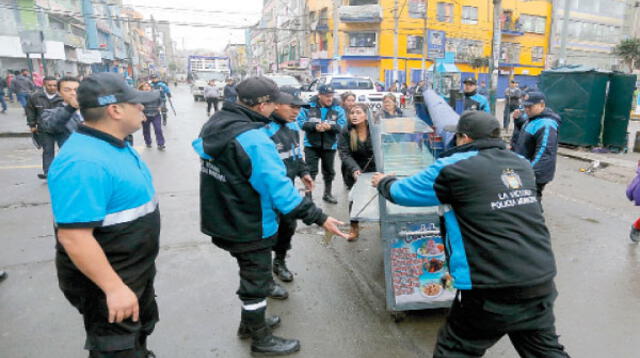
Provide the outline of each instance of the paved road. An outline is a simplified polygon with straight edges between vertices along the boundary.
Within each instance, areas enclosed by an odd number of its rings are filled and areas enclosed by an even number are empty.
[[[560,294],[556,307],[558,329],[562,341],[574,357],[636,357],[640,344],[635,338],[640,317],[639,248],[627,242],[628,227],[639,211],[624,199],[624,178],[617,174],[589,176],[579,172],[584,163],[561,157],[558,176],[545,192],[544,203],[559,269],[557,284]],[[241,309],[234,292],[237,287],[237,270],[234,260],[226,253],[214,247],[198,228],[199,217],[197,191],[199,162],[189,145],[206,119],[204,102],[193,103],[186,87],[176,89],[175,102],[179,116],[170,118],[166,131],[167,148],[165,152],[142,147],[141,133],[134,135],[137,148],[152,170],[160,198],[163,224],[158,268],[157,291],[162,318],[149,342],[159,357],[248,357],[249,344],[234,337]],[[446,314],[445,310],[412,312],[403,323],[395,323],[385,308],[382,254],[377,225],[366,224],[361,240],[353,243],[336,240],[328,248],[322,245],[321,229],[301,224],[291,252],[290,267],[296,274],[295,282],[287,285],[292,295],[288,301],[270,303],[269,312],[282,315],[284,323],[277,333],[302,339],[301,357],[430,357],[437,331]],[[39,157],[27,138],[0,138],[0,267],[11,275],[0,287],[0,357],[87,357],[82,350],[83,332],[81,318],[64,299],[57,287],[53,257],[52,221],[46,183],[37,180]],[[327,208],[330,213],[342,219],[347,219],[346,194],[340,183],[337,190],[338,205]],[[517,356],[506,338],[485,355],[490,358]],[[315,197],[319,197],[322,187],[320,183]]]

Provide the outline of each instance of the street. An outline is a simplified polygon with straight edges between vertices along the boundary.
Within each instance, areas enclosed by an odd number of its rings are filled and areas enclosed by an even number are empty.
[[[557,177],[545,190],[543,201],[558,268],[556,283],[559,293],[555,308],[559,338],[573,357],[637,357],[640,344],[635,338],[640,320],[640,282],[636,275],[640,270],[640,248],[628,239],[630,225],[640,213],[625,197],[625,186],[635,173],[610,166],[591,176],[581,172],[589,163],[559,156]],[[194,102],[186,85],[173,89],[177,116],[171,115],[164,130],[167,141],[167,151],[144,147],[141,131],[134,134],[135,147],[152,170],[162,213],[161,251],[157,261],[156,289],[161,317],[148,346],[160,357],[248,357],[250,341],[241,341],[235,336],[240,317],[240,302],[235,294],[238,285],[237,264],[229,254],[215,247],[199,229],[198,183],[200,163],[190,144],[206,119],[206,102]],[[377,224],[365,224],[359,240],[351,243],[335,238],[328,247],[322,244],[323,232],[321,228],[300,223],[290,252],[289,267],[295,274],[295,281],[284,285],[291,293],[287,301],[269,301],[269,313],[281,315],[284,324],[275,332],[280,336],[300,339],[303,346],[297,357],[431,357],[438,330],[446,316],[446,310],[410,312],[404,321],[396,323],[386,309],[382,252]],[[26,137],[0,137],[0,267],[10,275],[0,286],[0,356],[10,358],[33,357],[86,357],[81,316],[66,300],[58,288],[54,262],[54,242],[51,210],[46,182],[35,177],[40,171],[40,154]],[[347,194],[338,174],[334,191],[339,205],[320,204],[331,215],[348,222]],[[490,358],[518,356],[506,337],[485,354]],[[7,115],[0,115],[0,121],[24,121],[17,107],[12,107]],[[314,196],[318,202],[322,192],[322,182],[318,180]]]

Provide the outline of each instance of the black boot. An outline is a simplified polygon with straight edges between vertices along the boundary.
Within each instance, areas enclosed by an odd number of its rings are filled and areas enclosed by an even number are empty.
[[[286,254],[276,253],[276,256],[273,262],[273,272],[278,278],[284,282],[289,282],[293,281],[293,275],[288,269],[285,260]]]
[[[241,320],[241,322],[237,332],[238,337],[241,339],[251,338],[251,330],[245,322]],[[276,315],[265,318],[265,324],[271,331],[279,326],[281,322],[281,318]]]
[[[331,193],[332,189],[332,182],[329,182],[325,181],[324,195],[323,195],[322,199],[326,202],[330,203],[331,204],[337,204],[338,202],[332,195]]]
[[[275,299],[283,300],[288,298],[288,291],[283,287],[277,283],[273,281],[269,297]]]
[[[269,355],[267,356],[286,355],[291,354],[300,350],[300,342],[296,339],[286,339],[272,335],[269,329],[265,325],[261,328],[252,332],[252,336],[251,353],[257,355]]]

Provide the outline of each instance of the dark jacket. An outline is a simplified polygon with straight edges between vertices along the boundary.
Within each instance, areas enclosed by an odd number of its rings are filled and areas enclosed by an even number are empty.
[[[498,294],[502,298],[527,298],[541,296],[552,292],[556,268],[549,235],[536,194],[535,177],[530,165],[526,160],[506,149],[503,141],[496,139],[485,139],[461,146],[444,153],[435,163],[419,174],[399,180],[394,177],[383,178],[378,188],[382,196],[397,204],[407,206],[428,206],[443,205],[443,233],[450,271],[457,289]]]
[[[8,88],[8,84],[5,78],[0,78],[0,91],[2,91],[6,88]],[[4,96],[4,93],[1,94]]]
[[[79,126],[83,121],[80,111],[66,104],[65,105],[46,110],[42,113],[41,120],[41,125],[44,131],[54,134],[59,135],[60,145],[61,145],[68,139],[71,134],[77,130]]]
[[[31,78],[27,77],[23,75],[18,75],[11,81],[11,92],[18,94],[29,93],[34,92],[35,86]]]
[[[161,108],[163,105],[164,101],[161,96],[156,100],[151,102],[143,103],[144,107],[143,114],[148,118],[155,117],[161,114]]]
[[[314,95],[309,102],[310,108],[303,108],[300,113],[297,119],[298,124],[305,132],[305,138],[304,143],[305,147],[310,147],[328,150],[337,150],[337,135],[346,124],[346,118],[344,110],[335,99],[329,107],[320,107],[318,101],[318,97]],[[316,125],[325,121],[331,125],[331,129],[323,132],[316,131]]]
[[[556,167],[556,162],[558,142],[558,130],[561,120],[560,116],[558,115],[549,108],[547,108],[539,115],[528,119],[526,123],[523,125],[516,142],[514,151],[528,159],[530,161],[536,176],[536,182],[539,184],[545,184],[549,182],[554,178]]]
[[[394,113],[389,113],[385,111],[384,110],[384,109],[381,110],[382,114],[382,118],[394,118],[403,117],[404,115],[404,113],[400,109],[396,107],[396,109]]]
[[[349,190],[355,183],[353,176],[354,171],[367,172],[376,172],[376,169],[370,131],[365,142],[357,141],[357,148],[354,152],[351,148],[350,139],[350,131],[354,127],[350,124],[341,131],[338,140],[338,151],[342,163],[341,168],[344,183]]]
[[[204,125],[199,136],[192,145],[201,158],[200,191],[201,231],[212,237],[212,241],[221,248],[234,252],[252,250],[273,246],[278,228],[278,215],[282,214],[291,218],[300,218],[307,224],[315,223],[321,226],[328,217],[308,199],[299,195],[291,180],[287,176],[287,172],[274,143],[268,135],[268,127],[269,119],[239,104],[225,102],[222,109],[214,114]]]
[[[223,93],[224,101],[235,103],[237,100],[237,94],[236,90],[235,85],[231,85],[227,84],[223,89]]]
[[[41,115],[45,110],[54,108],[59,107],[63,105],[63,99],[57,94],[51,99],[48,98],[44,90],[39,90],[31,96],[28,101],[25,109],[27,118],[27,125],[32,128],[37,126],[42,127],[41,122]]]
[[[272,122],[268,126],[267,130],[270,137],[276,145],[276,148],[280,157],[285,165],[287,172],[287,176],[293,181],[297,177],[301,178],[309,173],[309,171],[303,157],[303,150],[300,141],[300,128],[296,122],[288,122],[274,113],[270,118]]]
[[[483,96],[475,91],[471,93],[464,93],[464,111],[471,110],[490,112],[490,106],[488,100]]]

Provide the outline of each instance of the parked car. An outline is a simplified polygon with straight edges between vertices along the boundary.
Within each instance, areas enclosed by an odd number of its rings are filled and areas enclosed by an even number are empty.
[[[370,77],[347,75],[326,75],[316,79],[308,86],[303,87],[301,95],[303,99],[308,100],[312,97],[317,94],[317,87],[323,84],[329,84],[336,90],[336,97],[345,92],[353,92],[356,96],[356,101],[367,104],[371,110],[379,110],[382,106],[383,93],[377,91],[373,81]]]

